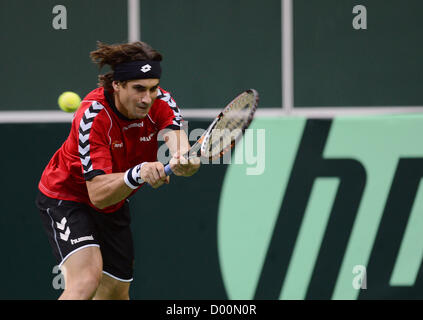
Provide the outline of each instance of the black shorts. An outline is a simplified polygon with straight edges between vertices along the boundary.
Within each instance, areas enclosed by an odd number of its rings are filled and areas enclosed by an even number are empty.
[[[39,192],[36,200],[36,204],[39,209],[43,225],[46,232],[55,257],[60,267],[70,255],[85,247],[91,246],[95,246],[99,247],[102,255],[103,263],[103,273],[121,281],[128,282],[132,281],[133,277],[134,252],[132,234],[130,227],[130,220],[129,205],[127,200],[122,208],[115,212],[111,213],[105,213],[99,212],[87,205],[81,203],[50,198]]]

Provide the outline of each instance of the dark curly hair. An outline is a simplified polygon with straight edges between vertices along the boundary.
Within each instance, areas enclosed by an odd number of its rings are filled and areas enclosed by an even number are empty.
[[[97,50],[90,52],[90,56],[92,61],[99,66],[99,70],[105,65],[109,65],[113,71],[98,76],[99,81],[98,85],[104,87],[108,92],[113,90],[112,84],[113,80],[114,69],[116,65],[125,62],[137,60],[145,60],[162,61],[162,55],[145,42],[138,41],[138,42],[119,44],[114,44],[110,45],[97,41]],[[123,85],[125,85],[126,81],[122,81]]]

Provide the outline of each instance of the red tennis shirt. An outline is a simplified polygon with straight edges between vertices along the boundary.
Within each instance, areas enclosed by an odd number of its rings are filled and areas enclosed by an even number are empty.
[[[83,100],[73,119],[70,133],[67,139],[53,156],[43,172],[39,185],[39,190],[48,197],[85,203],[95,208],[89,199],[86,181],[100,174],[123,172],[140,163],[157,161],[157,154],[158,146],[157,135],[159,131],[165,128],[182,129],[182,118],[179,109],[169,93],[158,87],[158,95],[145,119],[130,120],[123,116],[116,108],[113,101],[113,96],[101,87],[90,92]],[[113,212],[121,208],[125,200],[102,210],[95,209],[104,212]]]

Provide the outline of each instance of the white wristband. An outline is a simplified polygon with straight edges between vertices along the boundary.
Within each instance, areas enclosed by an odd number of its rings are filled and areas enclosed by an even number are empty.
[[[144,162],[134,167],[129,169],[125,172],[124,179],[126,185],[132,189],[136,189],[144,182],[141,178],[140,173],[142,166],[148,162]]]

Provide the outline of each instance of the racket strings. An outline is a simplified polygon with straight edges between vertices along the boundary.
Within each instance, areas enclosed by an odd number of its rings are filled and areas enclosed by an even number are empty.
[[[243,133],[244,129],[249,125],[254,111],[252,106],[255,106],[255,101],[256,97],[252,94],[248,93],[244,93],[227,106],[223,112],[223,114],[216,123],[212,131],[208,141],[207,152],[210,157],[213,158],[219,157],[234,146],[236,142]]]

